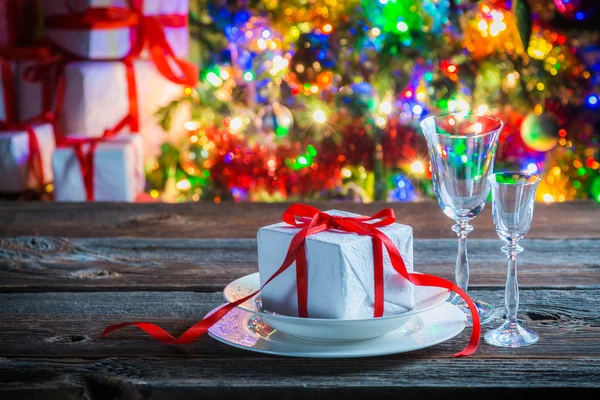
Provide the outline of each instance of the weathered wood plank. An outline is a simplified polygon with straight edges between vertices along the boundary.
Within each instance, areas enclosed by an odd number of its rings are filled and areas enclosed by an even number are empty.
[[[174,293],[146,292],[124,293],[46,293],[0,294],[0,397],[5,398],[30,398],[36,393],[45,398],[134,398],[201,397],[254,395],[263,398],[302,398],[308,396],[322,398],[336,394],[353,397],[359,394],[390,398],[399,394],[432,397],[455,395],[473,396],[524,395],[529,389],[536,393],[566,393],[555,389],[570,388],[568,394],[590,395],[600,387],[600,309],[588,306],[600,302],[600,289],[574,290],[522,290],[522,317],[526,324],[540,333],[540,344],[516,350],[499,349],[482,343],[475,356],[455,360],[451,355],[466,343],[468,332],[444,344],[412,353],[365,359],[336,360],[294,359],[261,355],[228,347],[207,337],[187,346],[166,346],[156,343],[134,328],[119,332],[107,339],[99,339],[98,334],[106,324],[127,318],[157,321],[177,333],[221,302],[220,294],[182,292]],[[474,292],[481,298],[500,305],[503,294],[501,290],[479,289]]]
[[[132,238],[84,238],[66,239],[36,236],[0,239],[0,292],[39,291],[165,290],[192,291],[211,291],[220,290],[233,279],[257,270],[256,240],[250,239],[154,239]],[[520,257],[520,283],[524,286],[567,286],[600,285],[600,239],[560,240],[525,239],[522,243],[526,250]],[[503,243],[498,239],[475,239],[469,242],[469,255],[472,269],[471,286],[502,286],[505,281],[505,258],[499,249]],[[415,269],[452,279],[457,246],[456,239],[421,239],[414,242]]]
[[[155,321],[177,335],[224,301],[221,293],[165,292],[105,292],[101,293],[0,293],[0,357],[78,358],[95,359],[110,357],[198,357],[202,356],[251,358],[257,355],[228,347],[205,337],[190,345],[182,346],[165,346],[154,341],[136,328],[128,328],[103,339],[99,339],[100,332],[109,324],[131,320]],[[600,289],[576,289],[546,290],[522,290],[520,314],[529,326],[540,333],[540,344],[515,351],[508,351],[483,344],[474,358],[518,359],[527,358],[570,359],[600,357],[600,308],[589,306],[600,302]],[[405,357],[413,360],[429,358],[448,358],[467,343],[468,336],[465,331],[460,337],[436,347],[420,351]],[[503,303],[503,289],[477,289],[471,293],[500,307]]]
[[[288,204],[282,203],[267,204],[261,203],[222,204],[204,203],[166,204],[158,203],[136,204],[108,203],[73,203],[25,202],[18,203],[2,202],[0,206],[0,236],[21,236],[36,235],[70,237],[115,237],[120,236],[170,238],[254,238],[259,227],[279,221]],[[537,204],[529,238],[600,238],[600,205],[590,201],[551,204]],[[453,222],[443,214],[435,201],[421,203],[383,203],[363,204],[327,202],[311,203],[323,210],[336,208],[364,214],[371,214],[384,207],[394,208],[399,221],[413,226],[416,238],[452,238],[455,234],[449,229]],[[496,238],[491,218],[491,211],[489,205],[474,222],[475,230],[470,236],[474,238]]]
[[[262,356],[253,359],[175,358],[148,358],[132,359],[114,358],[93,362],[77,360],[11,360],[0,364],[0,382],[7,382],[0,390],[3,399],[32,399],[35,392],[45,399],[173,399],[251,398],[270,399],[330,399],[335,397],[353,399],[440,398],[490,399],[555,397],[597,398],[600,381],[595,359],[575,361],[514,359],[510,362],[494,359],[477,359],[463,360],[449,359],[421,360],[417,362],[406,356],[387,357],[368,360],[304,360]]]

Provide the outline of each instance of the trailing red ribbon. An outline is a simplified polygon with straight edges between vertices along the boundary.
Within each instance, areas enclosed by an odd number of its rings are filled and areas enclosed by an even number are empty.
[[[306,251],[306,237],[331,229],[354,233],[371,237],[373,241],[375,284],[375,296],[374,317],[383,315],[384,290],[383,273],[383,247],[387,250],[393,267],[403,278],[418,286],[430,286],[444,288],[454,291],[467,302],[472,314],[473,327],[469,344],[460,352],[455,354],[456,357],[467,356],[471,354],[477,349],[480,337],[480,319],[474,304],[467,294],[452,282],[435,276],[408,272],[400,253],[389,237],[377,229],[395,222],[393,209],[385,209],[369,217],[347,217],[331,216],[311,206],[294,204],[283,213],[283,221],[301,230],[293,237],[282,265],[257,291],[232,303],[225,304],[215,312],[192,326],[177,339],[157,325],[147,322],[129,322],[108,326],[102,334],[102,338],[121,328],[133,325],[138,327],[163,344],[188,344],[195,340],[233,309],[258,294],[262,289],[296,262],[297,291],[299,316],[307,317],[307,301],[308,297]]]
[[[34,130],[33,125],[39,123],[52,122],[53,116],[49,113],[47,113],[24,122],[16,122],[0,121],[0,133],[3,131],[26,131],[28,138],[28,156],[27,161],[30,174],[34,176],[38,188],[42,188],[45,183],[45,179],[43,165],[41,155],[41,150],[39,142]]]
[[[177,28],[186,26],[188,18],[184,15],[168,15],[146,16],[142,13],[142,2],[134,1],[133,9],[126,9],[113,7],[105,8],[89,8],[83,12],[70,12],[69,14],[48,16],[45,20],[46,29],[82,30],[132,28],[131,41],[131,50],[127,58],[138,57],[144,48],[148,47],[152,61],[163,76],[174,83],[190,86],[195,86],[198,80],[198,68],[189,61],[177,58],[163,31],[165,27]]]
[[[117,133],[123,129],[126,125],[131,125],[132,121],[132,117],[127,114],[114,128],[105,130],[101,137],[92,137],[76,138],[70,137],[64,138],[59,142],[58,147],[68,147],[73,148],[79,165],[86,194],[86,201],[95,201],[94,180],[95,170],[94,163],[95,153],[98,145],[102,142],[108,141],[115,137]]]

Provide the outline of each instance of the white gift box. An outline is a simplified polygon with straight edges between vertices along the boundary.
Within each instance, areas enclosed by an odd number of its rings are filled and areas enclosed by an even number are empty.
[[[29,137],[26,131],[4,131],[0,133],[0,192],[7,193],[18,193],[37,188],[39,182],[32,174],[29,167]],[[55,142],[54,130],[51,124],[47,123],[44,124],[32,125],[39,144],[45,183],[52,182],[53,178],[51,163],[52,155],[56,147]]]
[[[90,137],[100,137],[106,129],[111,129],[129,113],[128,83],[125,65],[121,62],[82,61],[68,64],[65,68],[66,87],[60,124],[65,134],[78,134]],[[183,87],[164,78],[150,61],[138,60],[133,63],[134,67],[137,92],[140,133],[143,137],[145,154],[158,154],[165,137],[165,132],[160,125],[155,114],[159,108],[183,95]],[[191,111],[189,104],[184,104],[173,113],[171,136],[178,136],[186,132],[182,124],[190,119]]]
[[[132,41],[137,40],[135,27],[126,27],[106,29],[46,29],[45,35],[48,39],[72,54],[87,59],[122,59],[131,52]],[[44,5],[44,13],[46,17],[67,15],[71,13],[83,13],[89,8],[105,8],[112,7],[129,10],[131,1],[127,0],[45,0]],[[144,0],[142,9],[145,16],[175,15],[182,15],[187,16],[189,8],[189,0]],[[177,57],[187,57],[189,50],[189,32],[187,26],[182,27],[164,27],[163,31],[167,40]]]
[[[141,138],[136,134],[124,134],[98,143],[94,155],[94,197],[96,201],[112,201],[133,202],[139,193],[144,190],[144,174],[142,163]],[[52,158],[52,166],[54,173],[55,201],[69,201],[73,202],[86,201],[87,198],[83,178],[79,162],[76,156],[74,148],[70,147],[58,147]],[[85,155],[89,148],[89,143],[81,147]],[[68,137],[77,138],[76,134]]]
[[[361,319],[372,318],[374,313],[374,270],[372,237],[350,233],[329,230],[307,237],[306,247],[308,278],[308,316],[314,318],[347,319]],[[259,272],[262,285],[278,270],[284,260],[293,236],[300,230],[285,223],[279,223],[259,229],[257,239]],[[295,263],[261,290],[262,304],[266,310],[290,316],[298,316]],[[392,266],[386,250],[384,248],[384,315],[393,315],[407,311],[414,308],[413,285],[395,271]],[[395,223],[378,229],[387,235],[398,248],[409,272],[413,271],[413,243],[412,230],[410,226]],[[327,214],[352,217],[358,215],[332,209]]]
[[[47,111],[51,111],[52,104],[48,104],[48,109],[44,109],[43,98],[44,85],[50,85],[49,90],[50,99],[49,103],[53,102],[54,94],[54,82],[41,80],[34,82],[24,79],[24,71],[29,67],[41,61],[38,59],[30,59],[20,57],[16,59],[2,61],[2,69],[7,69],[0,80],[0,120],[8,120],[13,119],[19,121],[26,121],[39,116]],[[13,103],[14,111],[14,115],[8,116],[6,103],[9,97]],[[10,79],[10,82],[6,82],[5,79]]]
[[[44,85],[50,85],[49,89],[51,98],[49,103],[53,102],[54,96],[54,86],[55,82],[46,82],[40,81],[34,82],[24,79],[23,76],[25,70],[39,61],[25,60],[18,60],[16,69],[18,78],[16,82],[16,86],[18,102],[17,110],[19,120],[24,121],[39,116],[53,108],[51,103],[48,109],[44,109],[43,98]]]

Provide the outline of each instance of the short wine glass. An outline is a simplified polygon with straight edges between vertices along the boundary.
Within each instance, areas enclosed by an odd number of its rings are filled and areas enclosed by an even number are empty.
[[[492,172],[499,133],[503,127],[503,122],[499,118],[462,112],[428,117],[421,121],[421,127],[427,140],[435,194],[442,211],[456,222],[452,229],[457,235],[459,239],[455,273],[456,284],[467,292],[469,277],[469,267],[467,253],[467,236],[474,228],[468,223],[483,210],[489,193],[487,178]],[[473,300],[477,308],[481,323],[489,322],[495,315],[494,308],[489,304],[480,300]],[[470,310],[464,301],[456,295],[451,301],[467,315],[467,325],[472,325]]]
[[[536,189],[540,179],[538,175],[516,172],[505,172],[491,175],[488,179],[492,190],[492,209],[495,228],[500,238],[507,243],[501,250],[508,256],[508,270],[505,291],[506,321],[498,328],[487,332],[484,338],[487,343],[496,346],[513,348],[532,345],[538,341],[539,336],[534,332],[520,325],[517,321],[517,312],[519,304],[519,293],[517,277],[517,255],[524,250],[518,243],[527,233],[531,224],[533,213]]]

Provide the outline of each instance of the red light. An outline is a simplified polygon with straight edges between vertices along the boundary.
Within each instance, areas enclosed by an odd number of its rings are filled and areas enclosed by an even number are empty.
[[[457,70],[457,66],[453,64],[451,64],[446,67],[446,71],[451,74],[455,73]]]
[[[588,168],[592,168],[593,167],[595,162],[594,158],[590,157],[586,160],[586,165]]]
[[[407,98],[411,98],[413,96],[413,92],[409,89],[406,89],[404,92],[404,96]]]

